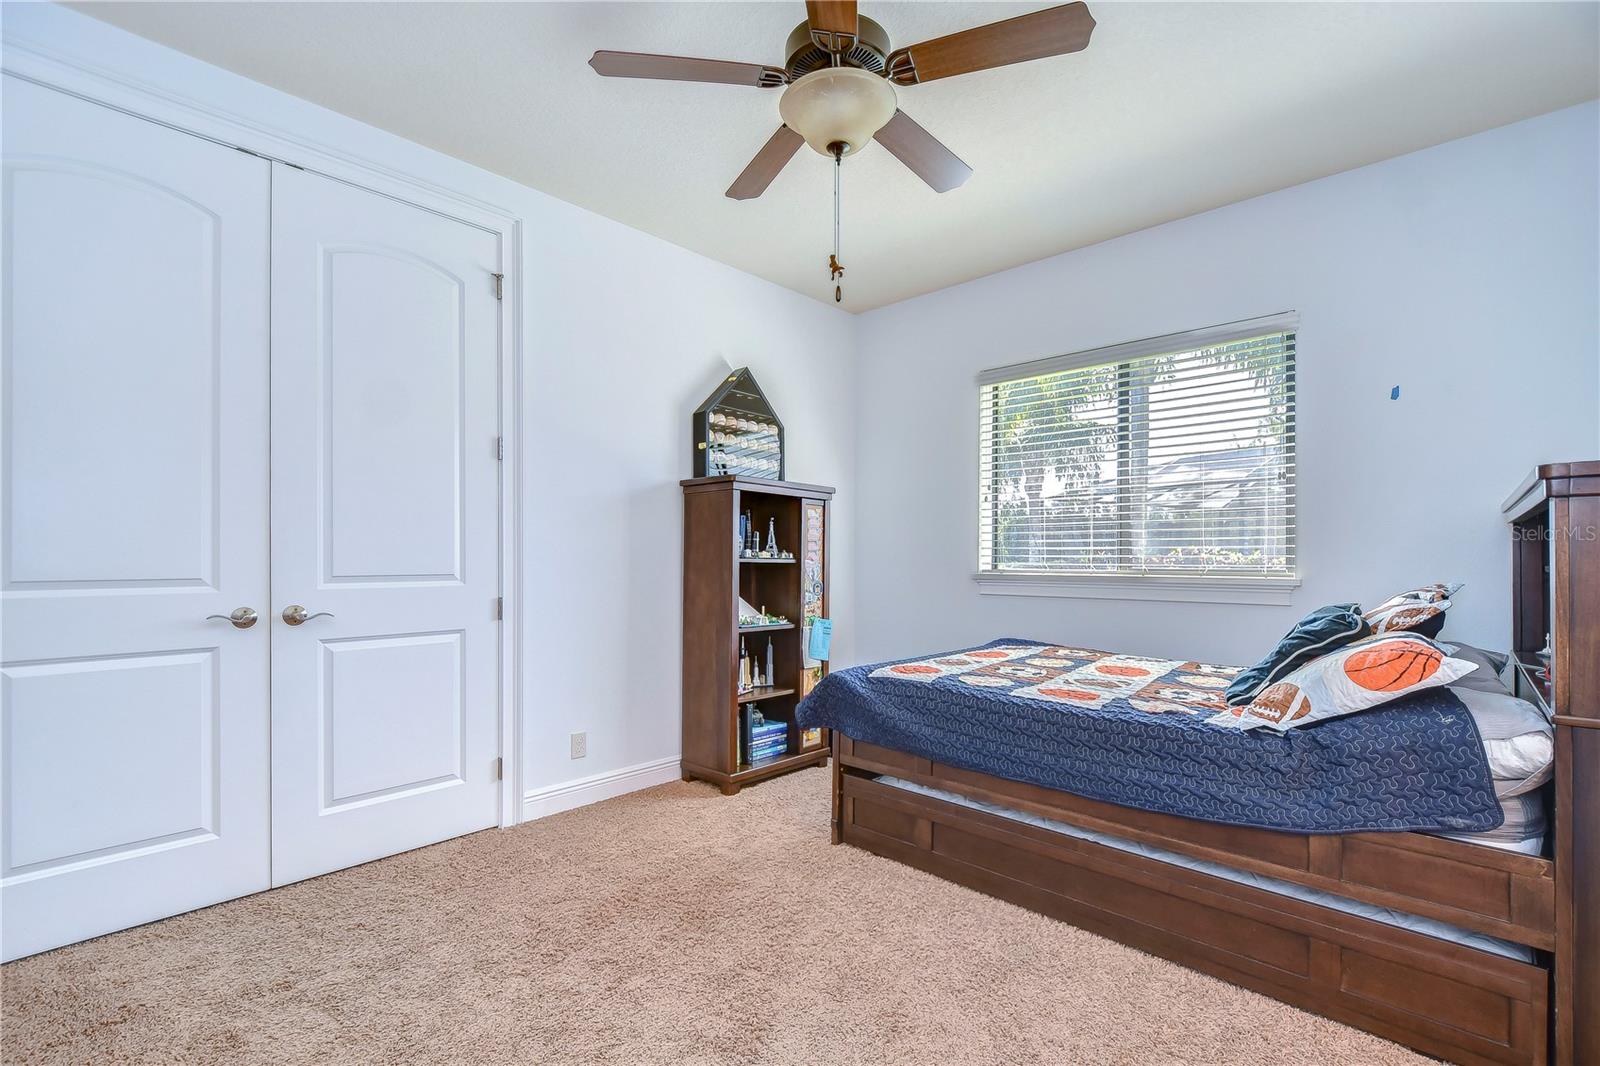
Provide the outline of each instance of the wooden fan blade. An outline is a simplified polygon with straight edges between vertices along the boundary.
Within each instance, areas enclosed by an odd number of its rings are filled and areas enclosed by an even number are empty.
[[[1096,24],[1084,3],[1077,2],[990,24],[896,50],[888,57],[887,76],[898,85],[909,85],[991,68],[1084,50]]]
[[[756,64],[685,57],[601,50],[596,52],[589,63],[601,76],[745,85],[770,88],[785,85],[788,79],[784,71],[778,68]]]
[[[785,125],[779,127],[725,193],[728,198],[743,200],[759,197],[767,188],[804,142],[802,137]]]
[[[807,12],[811,38],[824,52],[843,53],[854,47],[858,33],[857,5],[855,0],[807,0]]]
[[[938,193],[942,193],[963,185],[972,173],[972,169],[940,142],[902,111],[897,110],[892,118],[875,136],[876,140]]]

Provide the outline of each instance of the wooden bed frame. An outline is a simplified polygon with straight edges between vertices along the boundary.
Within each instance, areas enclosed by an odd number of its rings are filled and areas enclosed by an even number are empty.
[[[1551,633],[1556,647],[1556,777],[1552,792],[1553,858],[1534,857],[1413,832],[1310,836],[1204,822],[1114,805],[958,768],[837,734],[832,735],[833,840],[861,847],[1455,1063],[1600,1064],[1600,542],[1600,462],[1541,467],[1505,506],[1514,530],[1514,652],[1526,657]],[[878,775],[890,776],[1446,923],[1534,948],[1534,962],[1523,962],[881,783]]]

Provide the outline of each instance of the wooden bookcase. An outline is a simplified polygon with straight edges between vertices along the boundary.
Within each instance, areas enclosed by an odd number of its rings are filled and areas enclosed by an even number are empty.
[[[736,476],[719,476],[684,480],[684,575],[682,696],[682,778],[715,782],[727,796],[738,793],[741,786],[805,766],[827,764],[830,742],[825,730],[814,745],[803,746],[794,711],[809,687],[809,680],[826,672],[826,662],[808,676],[805,652],[805,602],[808,569],[820,571],[819,617],[828,617],[829,509],[833,488]],[[766,719],[788,721],[787,753],[753,765],[740,761],[740,735],[744,707],[754,704]],[[778,548],[794,553],[793,560],[743,559],[739,553],[739,517],[749,511],[764,542],[771,519],[775,521]],[[764,658],[767,639],[772,641],[775,685],[744,694],[738,692],[741,637]],[[738,623],[738,600],[787,619],[787,624],[741,628]],[[816,551],[812,569],[807,566],[808,525]]]

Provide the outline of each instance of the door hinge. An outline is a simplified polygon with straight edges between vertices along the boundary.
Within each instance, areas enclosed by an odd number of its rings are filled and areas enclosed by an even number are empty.
[[[495,438],[495,444],[496,458],[503,461],[504,457],[504,442],[503,436]]]
[[[495,620],[503,620],[503,610],[504,604],[503,597],[497,597],[495,601]]]
[[[503,758],[498,757],[494,759],[492,767],[494,776],[494,780],[498,781],[503,779]]]
[[[495,280],[495,295],[497,300],[503,300],[503,281],[504,275],[501,273],[495,273],[492,275]]]

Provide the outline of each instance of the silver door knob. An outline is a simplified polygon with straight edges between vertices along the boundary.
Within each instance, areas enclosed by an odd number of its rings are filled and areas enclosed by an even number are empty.
[[[214,614],[207,616],[207,620],[221,620],[228,621],[235,627],[239,629],[248,629],[256,623],[258,617],[256,611],[249,607],[239,607],[227,615]]]
[[[330,612],[324,612],[308,613],[306,608],[296,603],[285,608],[282,614],[283,621],[292,626],[298,626],[312,619],[320,617],[334,617]]]

